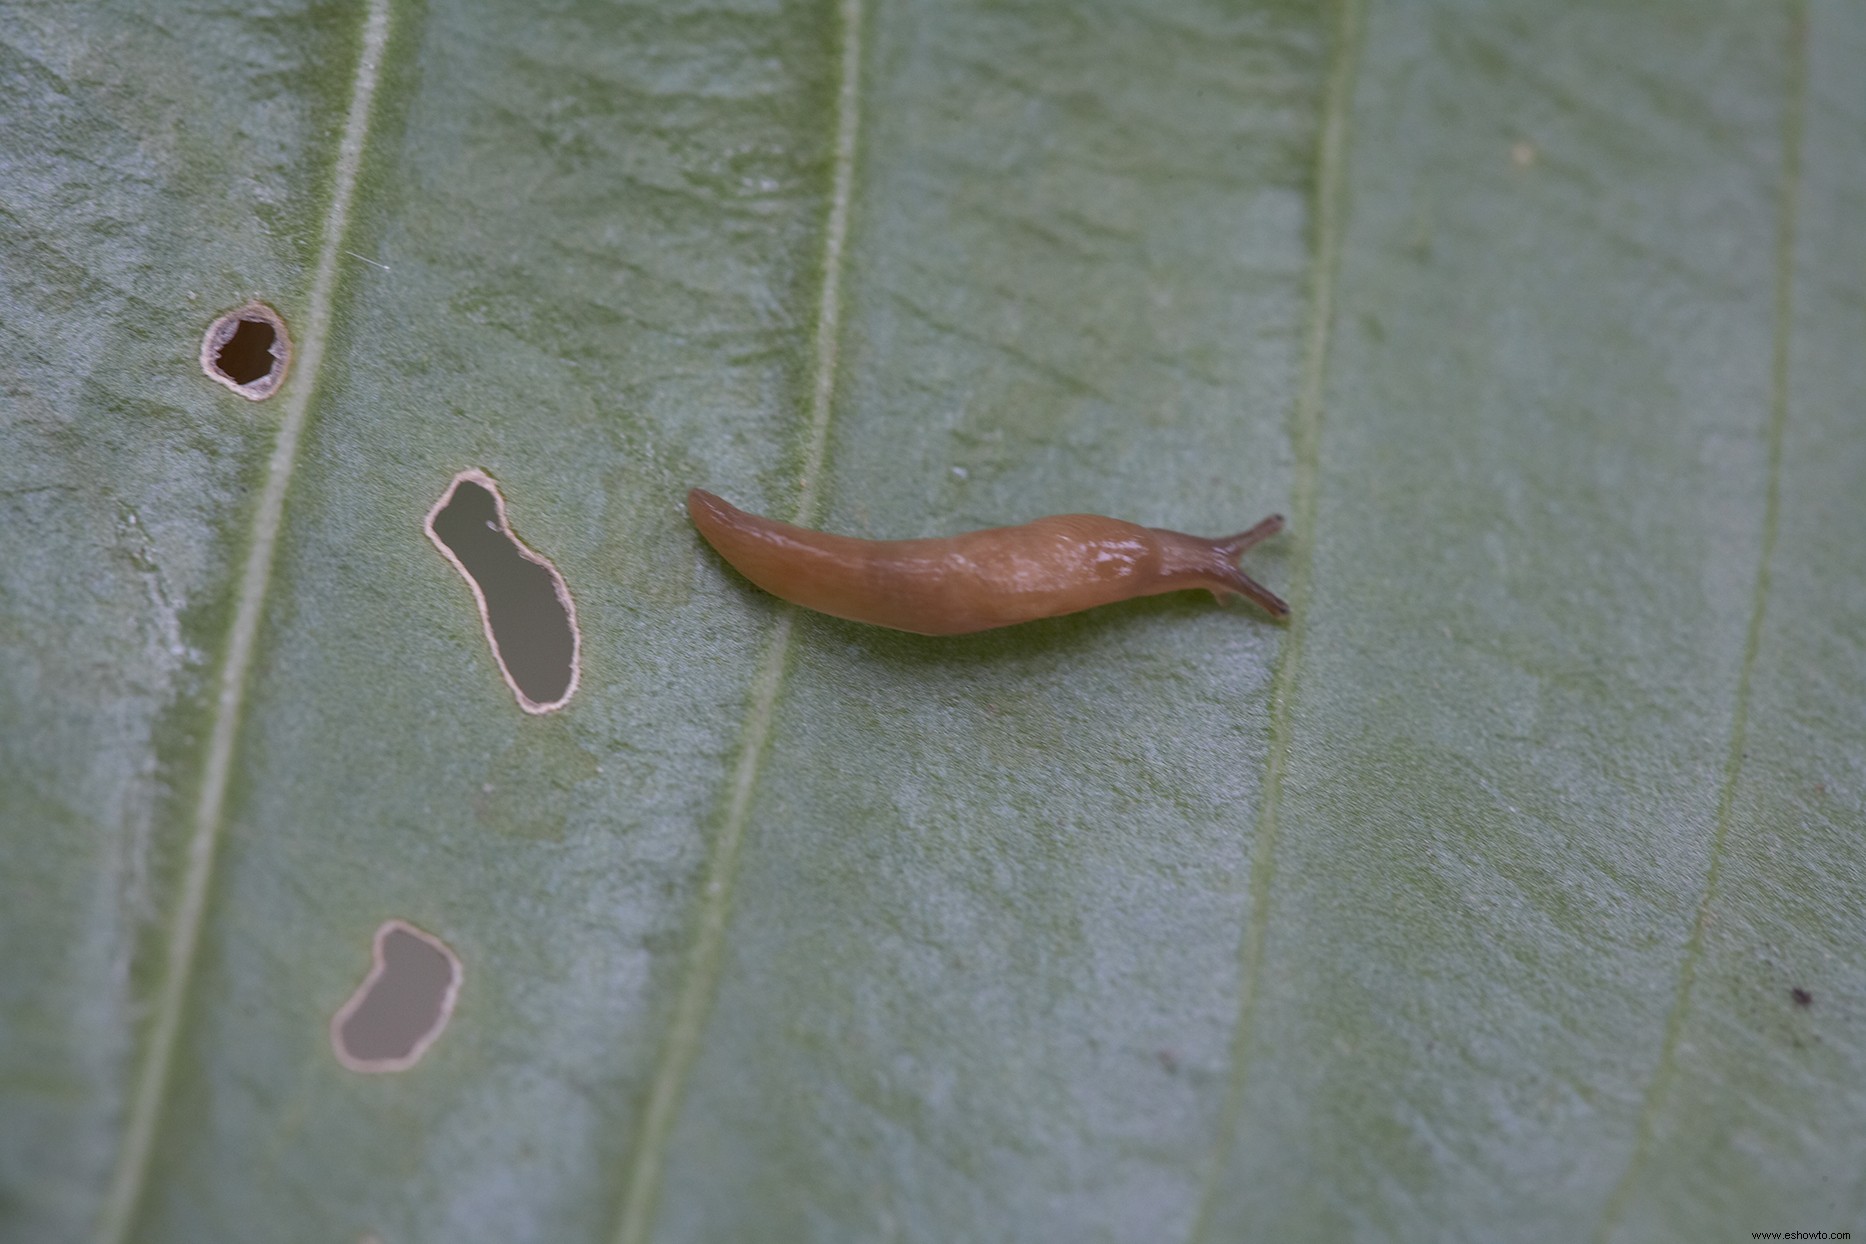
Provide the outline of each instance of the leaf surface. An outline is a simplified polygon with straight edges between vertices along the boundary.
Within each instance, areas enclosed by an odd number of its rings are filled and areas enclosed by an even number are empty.
[[[16,5],[0,20],[0,531],[0,870],[0,1238],[28,1240],[364,1239],[1657,1240],[1866,1223],[1866,319],[1866,20],[1850,5],[1427,3],[421,5],[379,2],[218,10]],[[792,609],[739,579],[691,532],[680,501],[697,484],[752,510],[866,537],[924,536],[1083,510],[1214,535],[1284,511],[1291,532],[1247,559],[1297,610],[1288,629],[1188,593],[947,641],[878,631]],[[499,677],[468,587],[422,533],[429,506],[468,467],[498,479],[514,533],[563,572],[582,627],[582,684],[564,712],[528,716]],[[465,969],[451,1023],[412,1071],[356,1075],[333,1057],[328,1030],[392,917],[442,938]],[[278,397],[250,404],[199,374],[206,324],[256,296],[291,323],[299,355]]]

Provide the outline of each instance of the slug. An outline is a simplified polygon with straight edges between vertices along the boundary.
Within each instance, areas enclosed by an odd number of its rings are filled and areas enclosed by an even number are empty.
[[[1070,613],[1126,599],[1188,589],[1246,596],[1278,620],[1288,617],[1289,605],[1237,568],[1242,552],[1282,529],[1283,517],[1277,514],[1236,535],[1210,539],[1094,515],[1055,515],[1020,526],[982,530],[944,538],[872,541],[809,530],[744,512],[697,487],[688,493],[688,511],[697,529],[728,563],[761,588],[791,602],[845,619],[927,635],[965,634]]]

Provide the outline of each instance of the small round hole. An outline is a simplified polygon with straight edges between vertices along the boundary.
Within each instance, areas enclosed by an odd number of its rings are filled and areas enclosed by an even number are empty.
[[[270,307],[255,300],[214,320],[203,339],[200,356],[204,374],[254,402],[271,396],[283,382],[291,359],[291,344],[283,319]]]
[[[275,362],[271,352],[277,334],[268,322],[242,319],[230,340],[220,347],[216,356],[216,369],[240,385],[249,385],[268,374]]]

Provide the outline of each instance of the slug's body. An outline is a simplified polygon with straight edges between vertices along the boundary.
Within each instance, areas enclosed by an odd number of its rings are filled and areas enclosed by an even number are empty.
[[[1288,616],[1288,604],[1242,572],[1235,563],[1242,552],[1282,528],[1282,516],[1273,516],[1237,535],[1212,540],[1093,515],[1065,515],[949,537],[875,542],[814,531],[745,513],[706,491],[694,489],[688,495],[688,510],[699,531],[727,561],[759,587],[797,604],[846,619],[928,635],[964,634],[1064,614],[1131,598],[1189,589],[1245,595],[1278,619]]]

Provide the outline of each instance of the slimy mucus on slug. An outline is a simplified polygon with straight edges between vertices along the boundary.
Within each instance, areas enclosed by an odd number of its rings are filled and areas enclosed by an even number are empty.
[[[875,542],[810,530],[744,512],[697,487],[688,494],[688,511],[696,527],[725,560],[756,585],[784,599],[837,617],[927,635],[963,634],[1066,614],[1126,599],[1189,589],[1246,596],[1278,620],[1288,617],[1289,605],[1237,568],[1241,553],[1282,529],[1283,517],[1277,514],[1236,535],[1210,539],[1094,515],[1066,515],[946,537]]]

